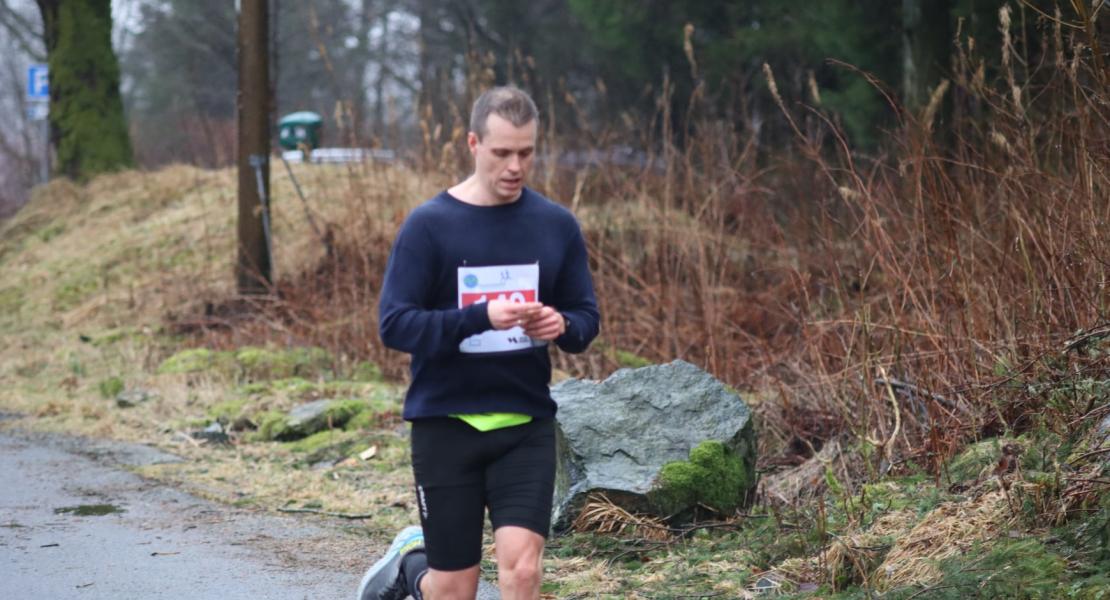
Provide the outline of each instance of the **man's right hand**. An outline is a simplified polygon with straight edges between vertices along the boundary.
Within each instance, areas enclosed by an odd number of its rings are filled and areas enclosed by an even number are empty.
[[[505,330],[519,325],[522,326],[526,324],[538,315],[543,307],[543,303],[535,302],[527,302],[523,303],[506,300],[492,300],[487,303],[487,313],[492,326],[495,330]]]

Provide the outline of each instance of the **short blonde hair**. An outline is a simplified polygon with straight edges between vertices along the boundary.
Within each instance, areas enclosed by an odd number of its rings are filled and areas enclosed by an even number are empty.
[[[481,140],[488,131],[488,119],[491,114],[495,114],[507,120],[516,127],[521,127],[539,118],[538,111],[534,102],[527,93],[514,86],[502,86],[489,89],[480,96],[475,102],[472,109],[470,121],[470,129]]]

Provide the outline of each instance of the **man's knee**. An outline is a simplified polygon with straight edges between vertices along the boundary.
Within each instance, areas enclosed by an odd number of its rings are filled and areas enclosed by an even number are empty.
[[[539,582],[541,574],[538,557],[530,560],[521,560],[511,563],[503,563],[499,564],[499,581],[514,588],[521,589],[530,589],[536,587]]]
[[[524,590],[537,588],[542,574],[540,565],[545,541],[543,537],[529,530],[518,527],[503,527],[495,531],[499,580],[502,585],[519,590]]]

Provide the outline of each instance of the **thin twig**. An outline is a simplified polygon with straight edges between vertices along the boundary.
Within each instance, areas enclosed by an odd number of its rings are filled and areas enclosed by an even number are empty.
[[[607,565],[612,566],[620,559],[625,556],[632,554],[641,554],[659,549],[670,545],[670,542],[655,542],[640,548],[630,548],[615,555],[606,561]]]

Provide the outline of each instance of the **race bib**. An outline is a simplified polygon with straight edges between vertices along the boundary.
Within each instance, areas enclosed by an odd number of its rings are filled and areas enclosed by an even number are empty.
[[[520,303],[538,301],[539,264],[532,264],[458,268],[458,308],[464,308],[472,304],[487,302],[491,300],[507,300]],[[541,341],[535,341],[526,335],[522,327],[517,326],[506,330],[490,330],[470,336],[460,343],[460,351],[464,353],[480,353],[503,352],[526,349],[547,344]]]

